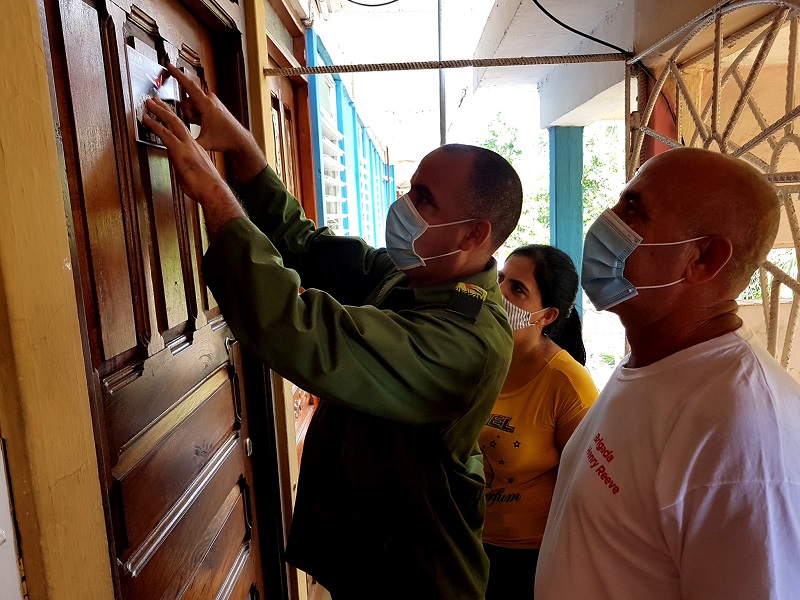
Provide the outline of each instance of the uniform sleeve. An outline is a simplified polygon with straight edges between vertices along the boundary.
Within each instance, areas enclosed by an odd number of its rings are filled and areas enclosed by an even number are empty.
[[[704,487],[690,491],[678,502],[661,510],[661,519],[666,541],[679,572],[683,599],[688,600],[728,600],[732,598],[782,599],[795,597],[800,587],[800,515],[796,509],[800,504],[800,488],[787,482],[738,482]]]
[[[286,267],[293,269],[300,275],[303,287],[325,290],[344,304],[361,304],[369,294],[395,267],[384,250],[376,250],[357,237],[336,236],[326,227],[317,228],[313,221],[307,219],[297,199],[291,195],[271,168],[267,166],[260,174],[237,190],[250,219],[271,241],[282,257]]]
[[[284,268],[279,254],[267,238],[247,219],[241,217],[226,224],[216,236],[203,261],[203,274],[235,336],[252,352],[278,373],[315,395],[380,417],[411,424],[443,423],[463,414],[487,366],[488,346],[475,334],[471,322],[443,310],[390,312],[371,306],[358,307],[344,306],[326,293],[312,289],[298,295],[299,279],[294,271]]]

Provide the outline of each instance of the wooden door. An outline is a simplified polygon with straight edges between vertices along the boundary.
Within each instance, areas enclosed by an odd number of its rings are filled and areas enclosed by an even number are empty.
[[[302,170],[300,166],[298,116],[300,112],[295,86],[288,77],[273,77],[269,79],[271,92],[271,116],[276,158],[275,171],[289,191],[302,202],[300,174]],[[307,392],[293,385],[291,398],[286,399],[292,402],[290,410],[294,416],[298,461],[302,456],[302,450],[306,432],[317,403],[318,399]],[[277,63],[270,58],[270,66],[277,69]],[[307,214],[308,208],[303,204]]]
[[[299,170],[298,139],[298,131],[295,118],[295,100],[292,86],[287,78],[273,78],[271,97],[271,112],[274,140],[276,151],[276,172],[282,180],[290,193],[299,198],[301,196],[298,176]]]
[[[177,96],[181,90],[159,76],[158,65],[170,61],[217,93],[245,124],[246,116],[241,5],[232,0],[44,0],[68,197],[68,218],[73,228],[74,262],[79,272],[88,366],[94,397],[95,424],[117,597],[127,599],[256,599],[265,594],[253,489],[252,442],[248,421],[241,353],[200,273],[201,255],[208,245],[201,212],[180,190],[161,142],[138,125],[137,112],[151,80],[154,93]],[[224,174],[223,157],[215,154],[213,161]]]
[[[298,199],[308,219],[318,222],[317,213],[314,171],[312,163],[311,123],[310,119],[308,82],[304,75],[293,78],[285,77],[272,77],[268,79],[270,90],[273,137],[276,159],[275,170],[288,189]],[[290,66],[294,65],[270,56],[268,62],[269,68],[277,68],[281,65]]]
[[[271,116],[276,159],[275,171],[289,191],[299,200],[307,216],[316,221],[316,209],[313,193],[304,193],[310,186],[302,180],[302,173],[311,169],[301,169],[301,155],[299,151],[301,144],[300,116],[302,112],[300,104],[303,92],[298,93],[298,86],[288,77],[273,77],[269,79],[271,100]],[[302,455],[306,433],[320,399],[292,383],[291,394],[285,398],[287,413],[293,414],[295,438],[295,447],[298,463],[302,462]],[[311,575],[306,577],[307,597],[311,600],[323,600],[330,597]],[[279,63],[270,57],[269,67],[277,68]],[[307,85],[301,88],[307,92]]]

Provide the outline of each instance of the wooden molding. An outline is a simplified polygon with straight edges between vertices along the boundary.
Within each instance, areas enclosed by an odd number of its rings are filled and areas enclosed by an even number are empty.
[[[301,19],[292,9],[285,4],[283,0],[268,0],[269,3],[276,12],[284,25],[293,37],[304,36],[306,28],[302,23]]]
[[[0,95],[0,198],[0,296],[0,343],[4,349],[0,363],[0,421],[6,448],[29,597],[53,600],[84,599],[110,599],[114,596],[91,413],[66,223],[54,121],[52,113],[45,42],[36,3],[14,2],[6,5],[0,29],[0,68],[4,81]]]

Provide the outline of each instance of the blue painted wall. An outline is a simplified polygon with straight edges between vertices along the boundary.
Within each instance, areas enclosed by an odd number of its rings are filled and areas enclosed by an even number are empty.
[[[341,175],[345,183],[343,191],[350,235],[359,235],[372,245],[381,246],[385,244],[384,235],[385,221],[389,205],[395,198],[394,167],[386,164],[382,152],[369,135],[366,124],[360,119],[355,105],[338,75],[333,74],[335,84],[337,112],[336,116],[338,129],[345,137],[338,143],[344,153],[340,160],[345,167]],[[324,224],[326,211],[322,143],[322,128],[319,115],[320,95],[325,89],[318,76],[310,76],[310,92],[309,97],[311,112],[313,147],[320,224]],[[313,29],[306,31],[306,43],[309,66],[328,65],[334,64],[320,39]],[[363,168],[360,164],[358,140],[359,124],[361,128],[362,153],[367,162]],[[362,174],[366,175],[369,185],[362,191],[361,182]],[[367,173],[362,173],[362,169],[367,169]]]
[[[319,107],[320,82],[317,77],[310,76],[309,83],[309,103],[312,108],[311,130],[314,173],[316,186],[317,212],[321,222],[324,208],[323,157],[321,142],[322,137],[319,120],[316,116],[314,107]],[[317,36],[306,34],[306,41],[307,54],[310,66],[314,64],[318,56],[317,41]],[[310,29],[307,33],[311,33]]]
[[[583,193],[581,184],[583,169],[583,127],[550,127],[549,131],[550,155],[550,244],[566,252],[574,262],[579,274],[581,270],[583,237]],[[576,307],[582,317],[582,290],[579,289]]]

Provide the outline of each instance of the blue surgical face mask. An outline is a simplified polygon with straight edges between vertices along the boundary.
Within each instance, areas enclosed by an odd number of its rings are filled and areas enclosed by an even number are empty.
[[[606,209],[589,228],[584,243],[582,271],[582,287],[590,300],[597,310],[606,310],[637,295],[639,290],[665,288],[681,282],[683,278],[662,285],[635,286],[623,276],[625,261],[638,246],[671,246],[683,244],[703,239],[707,236],[673,242],[655,243],[642,243],[643,238],[636,233],[619,217],[610,209]]]
[[[389,208],[386,226],[386,238],[388,254],[399,270],[407,270],[424,266],[426,261],[452,255],[463,251],[459,249],[442,254],[423,258],[415,251],[414,244],[423,234],[428,229],[464,223],[475,219],[469,219],[434,225],[429,225],[416,209],[408,195],[404,195],[396,200]]]

